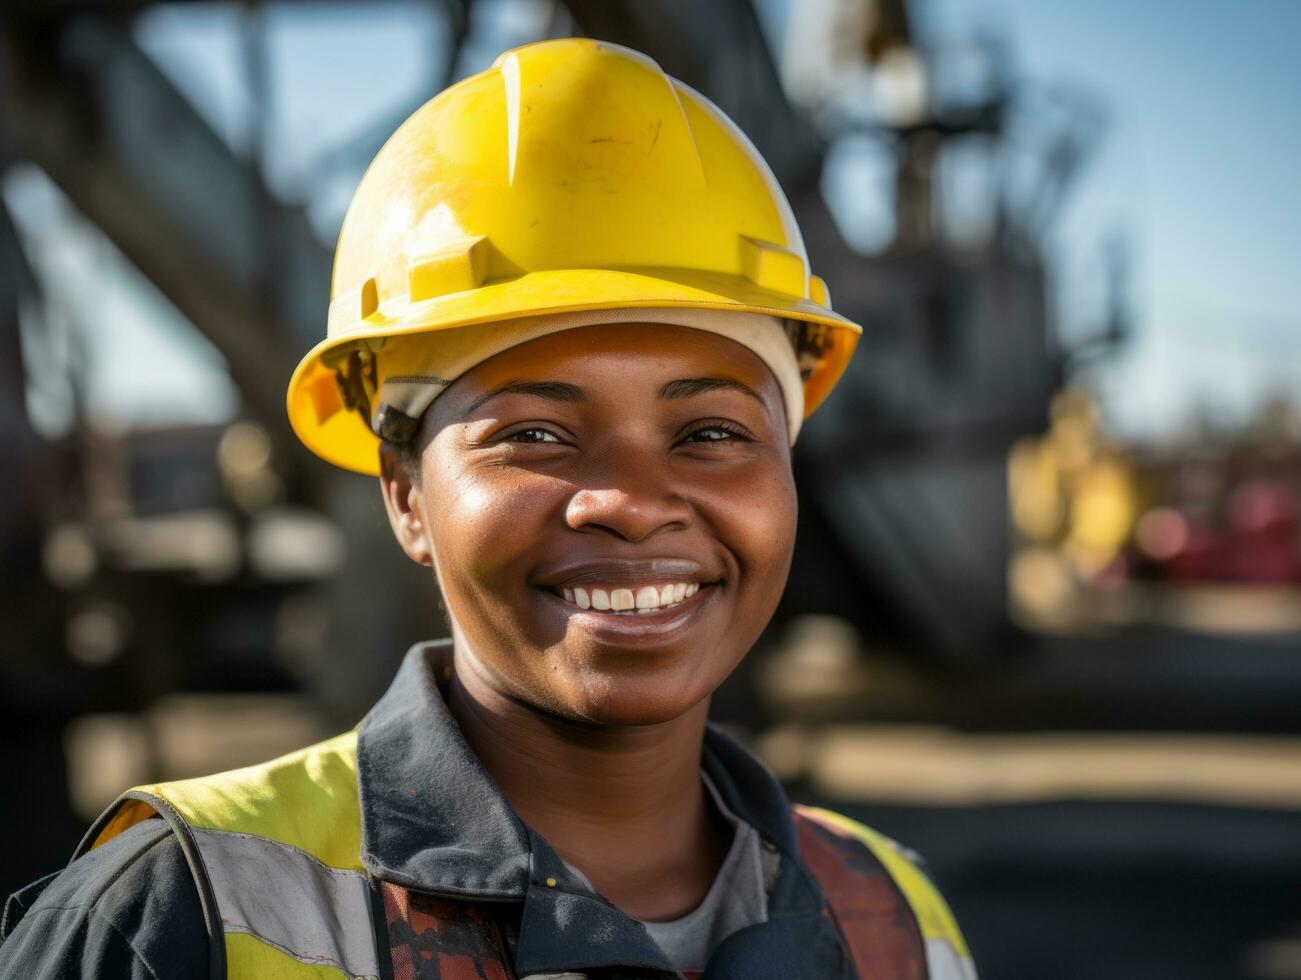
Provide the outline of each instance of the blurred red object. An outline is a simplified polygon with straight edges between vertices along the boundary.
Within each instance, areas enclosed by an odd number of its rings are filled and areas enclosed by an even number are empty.
[[[1298,505],[1296,493],[1289,485],[1278,480],[1254,479],[1243,482],[1232,492],[1227,505],[1229,566],[1227,571],[1232,578],[1242,581],[1283,583],[1301,581],[1301,544],[1298,537]]]
[[[1187,533],[1183,548],[1169,559],[1166,566],[1170,578],[1179,581],[1208,581],[1221,580],[1226,577],[1228,558],[1225,537],[1208,523],[1187,518]]]

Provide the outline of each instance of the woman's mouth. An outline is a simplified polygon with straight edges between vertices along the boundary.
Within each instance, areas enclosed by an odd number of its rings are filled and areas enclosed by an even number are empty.
[[[701,586],[696,582],[664,582],[637,586],[599,587],[560,587],[550,590],[578,609],[627,615],[648,614],[678,606],[697,592]]]

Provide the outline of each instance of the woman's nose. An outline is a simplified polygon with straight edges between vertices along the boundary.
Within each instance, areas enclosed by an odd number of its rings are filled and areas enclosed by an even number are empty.
[[[571,496],[566,509],[566,521],[572,529],[604,531],[630,542],[645,540],[662,529],[687,526],[691,519],[691,507],[673,484],[670,473],[662,460],[625,460],[615,465],[605,465]]]

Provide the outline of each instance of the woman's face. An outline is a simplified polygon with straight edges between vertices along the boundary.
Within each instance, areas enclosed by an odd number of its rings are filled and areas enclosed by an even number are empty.
[[[757,355],[729,339],[703,331],[667,325],[615,324],[565,330],[512,348],[476,366],[433,402],[423,425],[420,481],[414,481],[386,455],[382,483],[393,528],[409,557],[435,568],[454,625],[458,666],[506,697],[573,720],[609,725],[651,724],[676,718],[710,695],[748,651],[770,618],[785,584],[794,541],[796,505],[783,403],[778,383]]]

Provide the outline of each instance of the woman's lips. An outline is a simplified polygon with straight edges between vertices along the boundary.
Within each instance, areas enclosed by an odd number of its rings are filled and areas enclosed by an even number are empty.
[[[616,610],[612,608],[601,611],[593,606],[585,609],[549,588],[540,590],[572,627],[621,645],[635,645],[640,641],[656,643],[672,640],[676,635],[687,630],[717,592],[713,584],[700,583],[690,595],[684,594],[681,600],[652,608]]]

